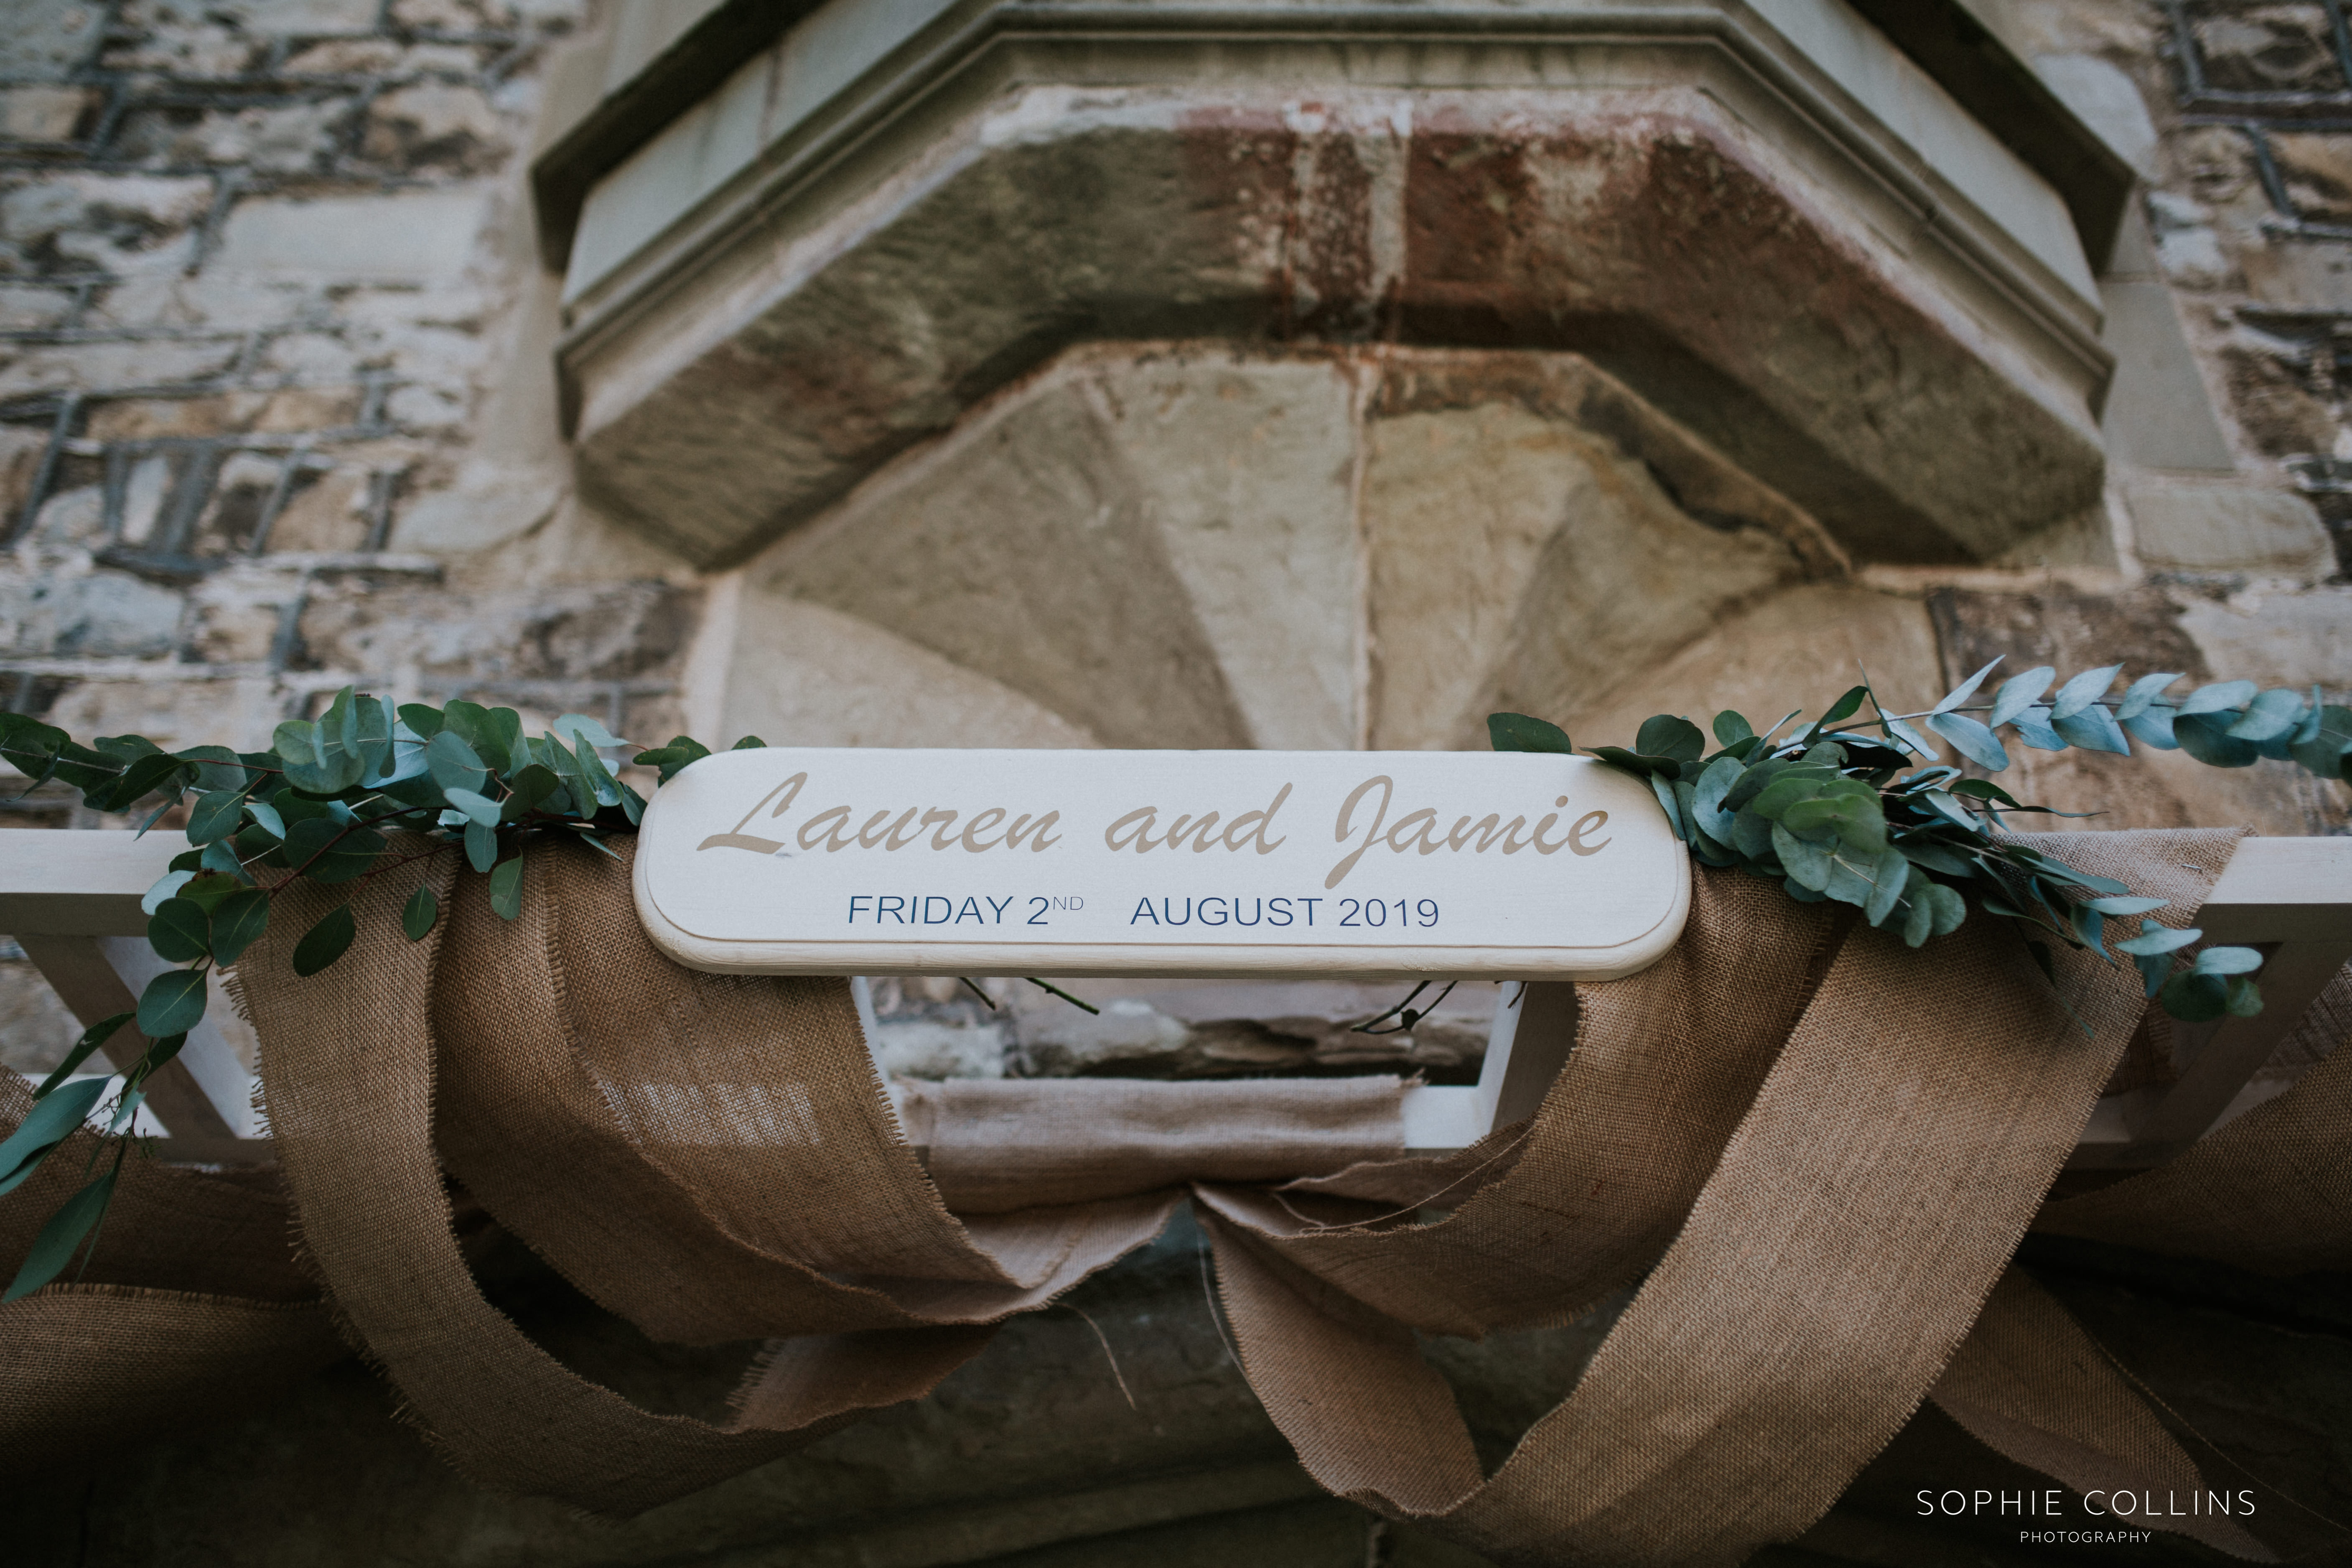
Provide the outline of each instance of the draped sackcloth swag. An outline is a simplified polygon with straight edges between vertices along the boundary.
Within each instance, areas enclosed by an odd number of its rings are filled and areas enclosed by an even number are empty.
[[[485,1483],[627,1515],[765,1462],[874,1407],[920,1394],[983,1347],[995,1322],[1042,1305],[1156,1234],[1188,1191],[1207,1226],[1244,1373],[1309,1471],[1328,1489],[1517,1563],[1727,1563],[1805,1530],[1928,1396],[1987,1445],[2070,1486],[2195,1487],[2196,1465],[2070,1317],[2008,1261],[2028,1225],[2284,1270],[2341,1260],[2351,1243],[2352,1051],[2160,1170],[2044,1208],[2044,1196],[2144,1011],[2137,977],[2083,954],[2061,954],[2053,989],[2005,928],[1980,917],[1921,956],[1829,905],[1801,905],[1758,879],[1701,872],[1685,937],[1657,966],[1626,981],[1578,987],[1574,1049],[1535,1117],[1457,1156],[1405,1159],[1393,1079],[1314,1084],[952,1084],[922,1089],[908,1105],[928,1172],[874,1074],[845,981],[701,975],[658,955],[636,924],[624,868],[582,848],[531,849],[520,920],[503,921],[450,854],[425,863],[446,912],[441,930],[412,945],[394,919],[411,884],[350,890],[362,937],[323,974],[294,978],[288,951],[339,892],[289,889],[236,986],[257,1030],[285,1193],[152,1168],[138,1191],[163,1183],[251,1253],[249,1279],[195,1278],[170,1255],[192,1225],[160,1196],[110,1222],[91,1277],[0,1310],[0,1440],[23,1452],[38,1426],[163,1393],[105,1384],[76,1338],[141,1333],[139,1312],[213,1310],[219,1357],[323,1341],[327,1316],[388,1375],[452,1460]],[[558,1364],[479,1295],[453,1235],[444,1172],[588,1295],[658,1339],[777,1342],[746,1376],[724,1424],[649,1413]],[[1485,1477],[1448,1388],[1421,1359],[1413,1335],[1563,1322],[1636,1281],[1639,1289],[1573,1392]],[[2046,850],[2172,902],[2161,918],[2188,924],[2238,832],[2043,835]],[[2242,1558],[2270,1554],[2226,1518],[2168,1522]],[[2305,1022],[2332,1047],[2352,1013],[2342,984]],[[0,1204],[19,1248],[71,1177],[49,1199]],[[286,1261],[289,1202],[304,1268]]]

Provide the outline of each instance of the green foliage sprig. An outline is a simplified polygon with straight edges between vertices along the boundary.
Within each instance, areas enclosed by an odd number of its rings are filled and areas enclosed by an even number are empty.
[[[1633,747],[1596,746],[1588,754],[1647,780],[1675,831],[1701,862],[1777,879],[1792,899],[1847,902],[1915,948],[1961,925],[1971,906],[2020,926],[2029,952],[2054,984],[2052,940],[2136,964],[2148,994],[2174,1017],[2197,1023],[2261,1011],[2255,950],[2221,946],[2185,955],[2203,934],[2141,918],[2137,933],[2111,940],[2107,921],[2144,916],[2166,905],[2114,879],[2084,873],[2000,828],[2004,817],[2020,813],[2080,816],[2020,802],[1997,784],[1945,762],[1923,727],[1988,773],[2010,767],[2002,730],[2031,749],[2131,752],[2130,739],[2221,767],[2245,767],[2263,758],[2291,760],[2324,778],[2352,781],[2352,710],[2285,688],[2259,692],[2249,680],[2207,684],[2175,702],[2163,696],[2182,676],[2151,673],[2111,696],[2121,665],[2083,672],[2055,689],[2056,670],[2043,666],[2006,679],[1988,701],[1975,701],[1998,658],[1921,713],[1887,713],[1866,681],[1849,689],[1809,725],[1794,710],[1760,735],[1739,712],[1718,712],[1711,726],[1717,750],[1688,718],[1659,714],[1642,723]],[[1557,725],[1524,715],[1497,712],[1487,721],[1496,750],[1574,752],[1573,742]]]
[[[140,832],[185,804],[190,845],[143,900],[152,948],[173,965],[147,984],[134,1010],[90,1026],[36,1092],[37,1109],[0,1147],[0,1194],[22,1184],[98,1109],[105,1079],[66,1080],[94,1052],[132,1022],[149,1043],[123,1077],[109,1131],[131,1127],[150,1079],[176,1056],[205,1013],[211,972],[233,964],[267,931],[275,896],[298,881],[347,886],[409,870],[438,855],[460,853],[488,879],[490,908],[509,921],[520,913],[523,855],[533,839],[571,838],[612,854],[604,839],[637,826],[645,798],[616,777],[602,752],[626,744],[589,716],[566,713],[538,736],[525,736],[518,711],[464,701],[403,705],[343,688],[319,718],[278,723],[269,751],[248,754],[212,745],[169,752],[142,736],[100,737],[89,747],[26,715],[0,713],[0,756],[40,785],[55,780],[79,790],[88,807],[110,814],[145,813]],[[114,1164],[68,1200],[46,1226],[3,1298],[13,1301],[53,1279],[99,1227],[129,1142],[112,1144]],[[334,964],[356,938],[356,920],[341,904],[310,925],[292,948],[291,967],[306,977]],[[420,877],[400,916],[404,936],[420,942],[441,915],[428,879]],[[682,736],[636,758],[668,777],[709,750]]]

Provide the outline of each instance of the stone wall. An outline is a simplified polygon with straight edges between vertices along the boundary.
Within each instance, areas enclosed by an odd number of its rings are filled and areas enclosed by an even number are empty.
[[[622,734],[845,743],[1472,745],[1488,703],[1552,713],[1585,742],[1623,739],[1648,711],[1820,701],[1860,659],[1892,689],[1923,700],[1995,654],[2329,688],[2352,684],[2352,61],[2318,3],[1979,0],[1975,7],[2149,180],[2098,280],[2119,374],[2105,405],[2106,492],[2070,531],[1968,566],[1861,558],[1603,367],[1570,352],[1138,337],[1056,353],[949,416],[778,541],[715,572],[688,563],[581,492],[553,370],[565,314],[534,234],[525,164],[560,118],[542,102],[562,56],[612,20],[575,0],[16,0],[0,49],[0,701],[75,731],[250,745],[340,686],[595,714]],[[1181,1237],[1085,1295],[1139,1402],[1121,1402],[1092,1327],[1067,1312],[1027,1325],[936,1397],[617,1534],[480,1495],[433,1463],[355,1368],[245,1426],[145,1451],[90,1491],[39,1498],[40,1562],[362,1561],[381,1543],[486,1564],[675,1560],[937,1563],[1456,1563],[1437,1544],[1315,1498],[1231,1370]],[[878,986],[885,1061],[913,1074],[1474,1070],[1488,998],[1464,993],[1411,1037],[1349,1036],[1371,996],[1110,984],[1102,1019],[996,980],[986,1002],[946,983]],[[2072,1302],[2130,1328],[2139,1367],[2233,1454],[2346,1509],[2343,1317],[2308,1292],[2056,1251],[2038,1262]],[[2170,757],[2125,763],[2024,752],[2011,786],[2130,826],[2249,820],[2279,834],[2345,831],[2347,795],[2278,763],[2226,775]],[[659,1359],[524,1258],[509,1258],[500,1300],[576,1362],[686,1409],[726,1380],[693,1355]],[[1483,1445],[1501,1447],[1580,1365],[1605,1320],[1451,1354]],[[1902,1482],[1947,1439],[1927,1417],[1792,1562],[1940,1562],[1958,1547],[1907,1533]],[[0,948],[0,1065],[46,1067],[72,1030],[28,964]],[[97,826],[64,794],[41,790],[0,810],[15,826]],[[2217,1342],[2269,1368],[2260,1390],[2209,1376]],[[894,579],[869,567],[896,546],[956,569]]]

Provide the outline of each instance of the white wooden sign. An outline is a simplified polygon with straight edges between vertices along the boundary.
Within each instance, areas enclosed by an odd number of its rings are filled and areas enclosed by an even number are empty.
[[[890,750],[773,748],[719,754],[697,763],[656,793],[641,828],[634,889],[640,916],[658,945],[699,969],[761,973],[1613,978],[1646,967],[1678,936],[1690,900],[1688,858],[1643,782],[1585,759],[1528,753]]]

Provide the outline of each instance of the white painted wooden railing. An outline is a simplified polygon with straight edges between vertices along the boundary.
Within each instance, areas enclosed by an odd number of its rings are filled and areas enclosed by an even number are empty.
[[[2098,1102],[2073,1163],[2085,1168],[2127,1168],[2156,1163],[2284,1087],[2255,1076],[2325,985],[2352,957],[2352,837],[2243,840],[2198,920],[2209,941],[2260,947],[2270,956],[2260,978],[2266,1006],[2259,1016],[2180,1029],[2182,1071],[2169,1087],[2111,1096]],[[12,936],[83,1024],[133,1008],[136,994],[162,964],[147,945],[142,897],[187,844],[179,834],[92,831],[17,831],[0,837],[0,931]],[[1573,1036],[1575,993],[1566,983],[1507,986],[1477,1085],[1412,1089],[1404,1103],[1407,1144],[1421,1151],[1460,1148],[1533,1110],[1561,1066]],[[208,1018],[149,1087],[149,1105],[166,1133],[158,1148],[164,1158],[201,1163],[258,1163],[271,1157],[252,1108],[252,1079],[215,1018]],[[146,1042],[126,1027],[105,1048],[118,1068],[134,1061]]]

